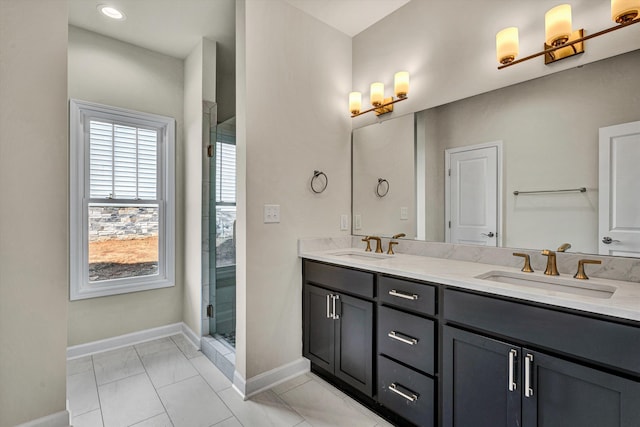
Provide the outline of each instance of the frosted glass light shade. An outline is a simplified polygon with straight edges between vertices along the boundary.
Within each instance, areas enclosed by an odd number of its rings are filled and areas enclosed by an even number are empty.
[[[394,74],[394,89],[395,95],[399,98],[404,98],[407,96],[409,88],[409,73],[405,71],[401,71]]]
[[[496,47],[497,59],[499,63],[504,64],[510,63],[516,58],[519,53],[519,42],[518,27],[510,27],[502,30],[496,34]]]
[[[354,115],[359,113],[361,109],[362,100],[362,96],[360,92],[351,92],[349,95],[349,111],[350,111],[352,115]]]
[[[378,106],[382,104],[384,99],[384,84],[380,82],[376,82],[371,84],[370,89],[370,103],[374,106]]]
[[[640,0],[611,0],[611,10],[612,20],[619,23],[627,22],[637,18],[640,14]]]
[[[572,25],[571,6],[568,4],[563,4],[553,8],[546,12],[545,17],[545,41],[547,45],[554,46],[563,44],[570,38],[572,31]]]

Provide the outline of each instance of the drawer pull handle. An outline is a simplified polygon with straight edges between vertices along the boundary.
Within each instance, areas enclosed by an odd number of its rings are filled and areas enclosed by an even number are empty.
[[[413,346],[417,344],[418,343],[418,339],[401,334],[395,331],[392,331],[388,333],[388,337],[393,339]]]
[[[511,349],[509,353],[508,364],[508,390],[511,392],[515,391],[517,387],[515,380],[515,359],[517,356],[517,350]]]
[[[339,319],[340,319],[340,315],[336,313],[336,301],[340,299],[339,295],[332,295],[332,319],[336,320]]]
[[[328,318],[332,318],[331,309],[331,302],[332,296],[331,294],[327,294],[326,297],[326,317]]]
[[[395,383],[393,383],[389,385],[388,389],[393,392],[412,402],[414,402],[419,399],[419,395]],[[397,387],[401,387],[405,389],[408,393],[402,391]]]
[[[420,297],[416,294],[409,294],[397,291],[398,290],[393,289],[388,292],[389,295],[405,299],[412,300],[416,300]]]
[[[532,386],[531,381],[532,370],[531,370],[533,363],[533,355],[528,353],[525,357],[525,386],[524,393],[526,398],[532,397],[534,393]]]

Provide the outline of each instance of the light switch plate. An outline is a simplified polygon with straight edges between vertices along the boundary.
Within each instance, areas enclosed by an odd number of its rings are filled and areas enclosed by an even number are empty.
[[[400,219],[403,220],[408,220],[408,207],[401,207],[400,210]]]
[[[340,229],[343,231],[349,230],[348,229],[349,226],[348,221],[348,215],[344,214],[341,215],[340,225]]]
[[[356,230],[360,230],[362,227],[361,220],[361,216],[360,214],[356,214],[355,216],[354,214],[354,229]]]
[[[264,204],[264,223],[280,223],[280,205]]]

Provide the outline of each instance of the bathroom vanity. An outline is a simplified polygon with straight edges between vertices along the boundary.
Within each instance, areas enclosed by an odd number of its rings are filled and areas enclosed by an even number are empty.
[[[398,425],[441,426],[567,426],[628,427],[640,425],[640,284],[599,279],[575,282],[576,287],[588,283],[591,288],[613,290],[609,293],[590,295],[517,285],[479,278],[497,267],[493,265],[401,254],[387,257],[350,249],[302,252],[303,264],[303,355],[311,361],[313,371]],[[500,267],[506,275],[519,273],[517,269]],[[532,273],[530,277],[539,278],[542,273]]]

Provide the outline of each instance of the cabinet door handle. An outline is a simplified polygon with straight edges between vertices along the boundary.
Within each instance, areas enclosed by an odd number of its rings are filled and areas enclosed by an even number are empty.
[[[393,289],[388,292],[389,295],[405,299],[412,300],[416,300],[420,297],[416,294],[410,294],[399,291]]]
[[[525,397],[532,397],[534,393],[531,382],[532,369],[533,361],[533,355],[528,353],[525,357],[525,387],[524,391]]]
[[[340,315],[336,313],[336,301],[339,300],[339,295],[332,295],[332,301],[333,299],[332,308],[332,317],[335,321],[336,320],[340,318]]]
[[[412,346],[417,344],[418,343],[418,339],[399,333],[395,331],[391,331],[388,333],[388,337],[393,339],[407,344]]]
[[[332,299],[332,295],[331,294],[327,294],[326,297],[326,317],[329,318],[333,318],[333,317],[330,310],[331,309],[331,305],[330,300]]]
[[[515,380],[515,360],[517,356],[517,350],[511,349],[509,353],[508,360],[508,390],[511,392],[515,391],[517,387]]]
[[[393,383],[388,386],[389,390],[401,396],[407,400],[413,402],[414,402],[419,399],[419,395],[408,389],[402,386],[395,383]],[[399,387],[404,389],[407,392],[403,392],[403,391],[399,389]]]

